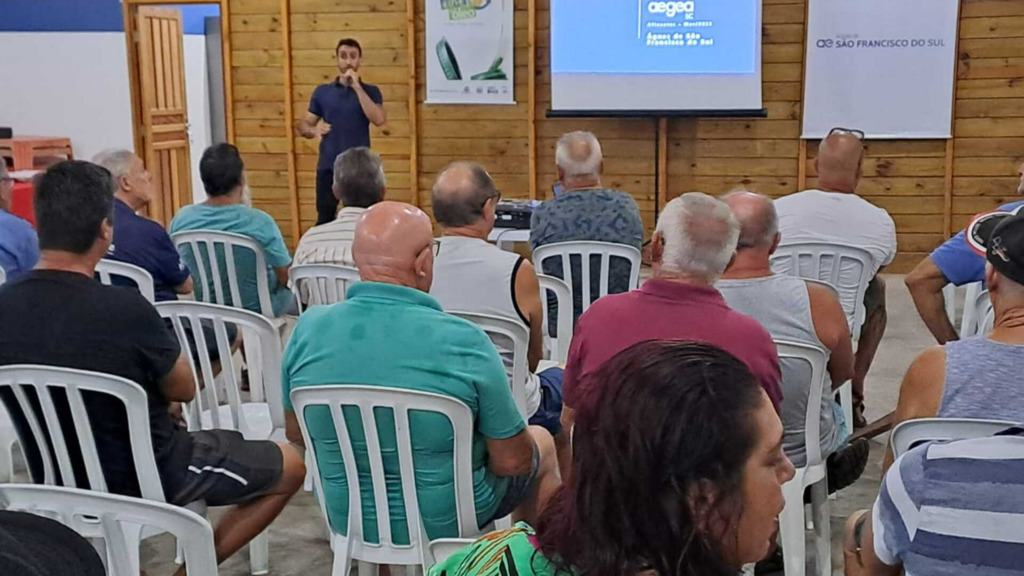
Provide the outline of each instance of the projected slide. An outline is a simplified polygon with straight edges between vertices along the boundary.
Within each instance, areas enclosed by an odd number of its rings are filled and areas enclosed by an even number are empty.
[[[680,1],[638,0],[632,1],[556,0],[552,9],[552,22],[574,18],[585,31],[575,34],[555,35],[552,44],[552,69],[553,73],[662,74],[694,73],[711,74],[747,74],[755,72],[757,51],[756,46],[759,0],[696,0]]]
[[[551,0],[551,44],[552,108],[556,111],[691,111],[758,111],[761,107],[761,0]]]

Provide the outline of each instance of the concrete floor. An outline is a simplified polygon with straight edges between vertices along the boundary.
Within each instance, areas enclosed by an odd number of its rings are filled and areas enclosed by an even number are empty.
[[[889,319],[887,331],[869,376],[866,387],[867,416],[869,421],[885,415],[895,407],[902,377],[911,360],[919,353],[934,343],[917,314],[901,276],[886,275]],[[270,528],[270,548],[271,574],[278,576],[327,576],[331,573],[332,553],[324,535],[323,523],[317,504],[308,493],[303,492],[296,496],[283,513]],[[834,574],[842,574],[842,529],[846,519],[853,511],[870,507],[875,499],[880,479],[881,461],[887,434],[872,441],[872,454],[867,471],[857,483],[841,492],[830,504],[832,521]],[[145,568],[150,576],[160,576],[173,573],[173,545],[169,538],[159,537],[145,541],[142,553]],[[248,574],[248,554],[244,550],[220,566],[221,576],[242,576]],[[812,555],[813,547],[809,542],[808,553]],[[814,565],[808,557],[808,568]]]

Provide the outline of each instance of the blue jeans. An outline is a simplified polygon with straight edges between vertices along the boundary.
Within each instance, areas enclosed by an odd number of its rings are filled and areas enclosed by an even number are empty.
[[[562,429],[560,420],[563,402],[562,388],[563,384],[564,370],[559,367],[553,367],[539,373],[541,397],[541,402],[536,413],[529,420],[529,424],[543,427],[554,436],[558,435]]]

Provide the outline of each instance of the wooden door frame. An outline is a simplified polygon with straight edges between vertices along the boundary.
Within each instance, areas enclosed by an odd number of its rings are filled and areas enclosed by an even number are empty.
[[[235,136],[230,35],[230,15],[229,0],[123,0],[123,16],[129,73],[132,110],[132,124],[134,151],[140,157],[144,157],[142,126],[143,111],[137,51],[135,45],[135,37],[132,32],[138,6],[162,6],[178,4],[213,4],[219,6],[221,23],[222,66],[223,71],[225,124],[227,141],[234,144]]]

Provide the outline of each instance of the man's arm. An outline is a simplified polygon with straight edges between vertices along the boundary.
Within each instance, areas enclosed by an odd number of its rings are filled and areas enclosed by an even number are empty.
[[[808,282],[807,287],[815,332],[821,342],[830,352],[828,366],[833,392],[854,376],[854,356],[851,337],[846,317],[838,298],[826,287]]]
[[[194,284],[190,275],[185,281],[178,285],[174,287],[174,291],[178,294],[188,294],[193,292],[194,288]]]
[[[285,429],[286,439],[290,442],[299,446],[304,446],[304,441],[298,421],[294,411],[290,409],[285,409]]]
[[[940,346],[935,346],[921,353],[910,365],[901,385],[898,403],[894,414],[893,427],[902,422],[913,419],[935,417],[939,410],[944,389],[945,369],[945,349]],[[882,470],[884,475],[894,461],[891,444],[887,444]]]
[[[358,73],[353,70],[349,70],[345,76],[351,79],[350,85],[355,91],[362,109],[369,121],[376,126],[381,126],[386,123],[387,119],[386,112],[383,107],[379,91],[375,91],[372,95],[367,92],[360,80]]]
[[[524,428],[518,433],[510,438],[502,439],[485,438],[488,456],[488,470],[493,474],[500,477],[520,476],[529,473],[532,468],[534,445],[534,440],[528,429]]]
[[[514,281],[515,285],[516,304],[521,313],[528,321],[530,335],[528,351],[529,368],[531,372],[536,372],[539,363],[543,356],[543,310],[541,300],[539,284],[532,264],[523,258],[520,262]]]
[[[160,392],[167,401],[174,402],[190,402],[195,398],[196,388],[188,361],[187,357],[182,353],[170,371],[160,379],[159,384]]]
[[[890,566],[881,561],[877,556],[875,550],[871,511],[863,510],[852,515],[846,523],[844,542],[845,576],[897,576],[902,571],[902,565]]]
[[[291,266],[284,266],[282,267],[275,267],[274,271],[279,287],[285,288],[288,286],[289,278],[288,272]]]
[[[325,122],[320,122],[322,117],[312,112],[307,112],[305,116],[298,121],[295,126],[298,133],[305,138],[309,139],[314,138],[319,135],[325,135],[330,132],[331,126]]]
[[[922,319],[939,344],[944,344],[949,341],[958,340],[959,337],[946,312],[945,301],[942,291],[944,287],[949,281],[930,256],[921,261],[905,278],[905,283],[909,290],[919,313]]]

